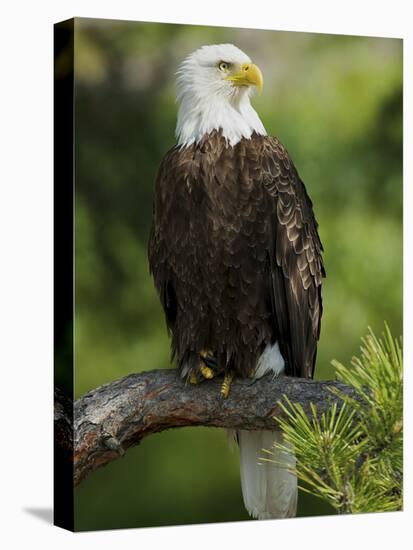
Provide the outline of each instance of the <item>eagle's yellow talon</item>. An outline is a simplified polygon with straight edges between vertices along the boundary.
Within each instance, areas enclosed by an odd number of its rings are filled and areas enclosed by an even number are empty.
[[[189,381],[192,384],[197,384],[198,382],[198,380],[195,373],[193,371],[190,376]]]
[[[223,399],[225,399],[229,396],[231,385],[233,379],[233,375],[231,374],[226,374],[223,381],[220,392]]]
[[[199,369],[202,375],[205,379],[211,379],[214,377],[214,373],[212,369],[206,366],[201,366]]]
[[[202,359],[204,359],[208,357],[209,356],[213,356],[213,355],[212,351],[208,350],[201,350],[199,354]]]

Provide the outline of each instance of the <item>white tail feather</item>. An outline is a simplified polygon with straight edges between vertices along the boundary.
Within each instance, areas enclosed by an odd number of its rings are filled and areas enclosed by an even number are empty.
[[[273,448],[274,442],[283,443],[283,434],[279,431],[250,431],[242,430],[237,433],[240,452],[240,467],[242,491],[245,506],[250,515],[259,519],[294,517],[296,513],[297,503],[297,477],[288,470],[295,467],[295,457],[294,452],[282,452]],[[257,362],[254,378],[259,378],[271,371],[276,377],[284,371],[285,362],[280,352],[278,341],[272,345],[268,344]],[[263,449],[273,451],[273,456],[266,455]],[[276,463],[259,460],[263,458],[270,458]]]
[[[288,453],[272,448],[275,441],[281,443],[283,439],[282,433],[278,431],[250,431],[242,430],[237,433],[240,451],[240,464],[241,482],[244,504],[250,515],[255,518],[264,519],[295,517],[297,504],[297,477],[287,469],[295,467],[295,456],[292,451]],[[267,456],[282,466],[259,459],[267,457],[263,449],[272,450],[273,456]]]

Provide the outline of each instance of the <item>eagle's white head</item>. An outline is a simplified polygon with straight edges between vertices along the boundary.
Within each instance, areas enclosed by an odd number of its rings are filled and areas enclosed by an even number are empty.
[[[250,104],[250,97],[253,89],[262,90],[263,78],[260,70],[245,53],[232,44],[203,46],[187,57],[180,66],[177,73],[177,99],[179,106],[176,134],[179,145],[187,146],[202,139],[202,137],[214,130],[221,130],[231,147],[243,138],[250,138],[253,132],[262,135],[266,135],[264,127],[257,114]]]

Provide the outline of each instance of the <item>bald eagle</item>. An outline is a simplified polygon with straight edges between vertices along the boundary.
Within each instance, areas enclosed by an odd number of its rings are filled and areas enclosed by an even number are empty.
[[[149,265],[165,313],[167,326],[171,335],[171,351],[182,376],[194,383],[222,374],[224,378],[221,393],[226,398],[233,377],[261,377],[268,374],[313,377],[322,311],[321,284],[325,274],[322,258],[322,248],[310,199],[287,151],[277,138],[268,136],[260,119],[250,102],[252,91],[263,86],[263,74],[244,52],[230,44],[204,46],[187,57],[180,66],[177,75],[177,97],[179,108],[176,131],[177,144],[167,152],[160,165],[154,189],[153,221],[149,243]],[[280,431],[241,431],[236,434],[240,450],[241,487],[245,506],[251,516],[261,519],[295,516],[297,500],[297,479],[285,466],[270,464],[258,465],[263,448],[271,448],[275,441],[283,441]],[[282,457],[284,465],[293,469],[295,458],[292,450]]]

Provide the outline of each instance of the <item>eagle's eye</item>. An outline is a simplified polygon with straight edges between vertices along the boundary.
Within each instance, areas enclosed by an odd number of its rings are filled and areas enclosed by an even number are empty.
[[[223,71],[221,72],[226,72],[229,68],[229,64],[226,62],[221,61],[219,64],[219,70]]]

